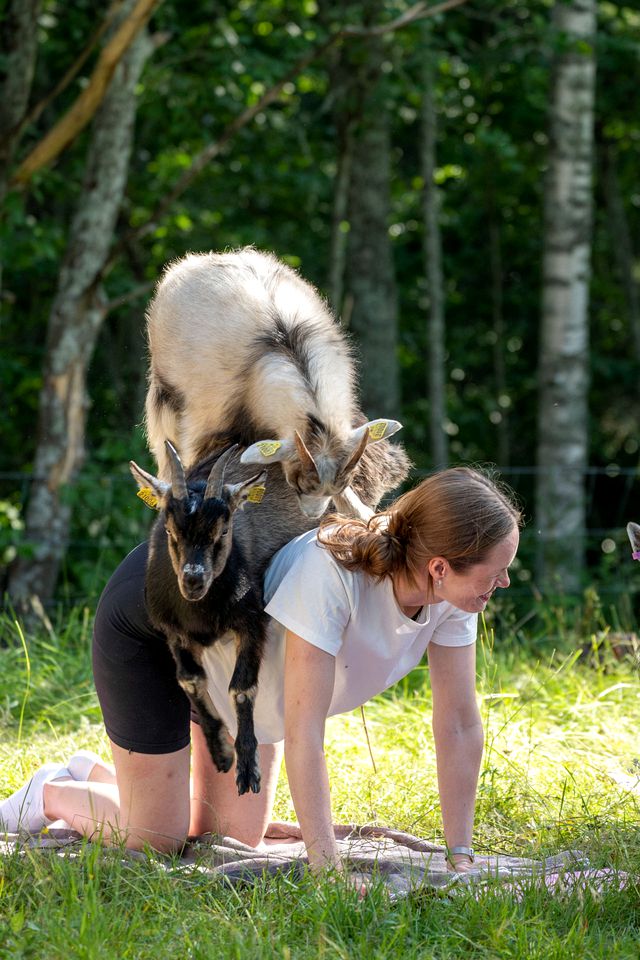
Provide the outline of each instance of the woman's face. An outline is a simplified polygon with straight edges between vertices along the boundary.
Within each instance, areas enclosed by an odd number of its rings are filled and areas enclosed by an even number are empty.
[[[432,579],[432,590],[435,602],[447,601],[459,609],[474,613],[483,611],[496,588],[507,588],[510,584],[508,570],[516,554],[519,542],[519,531],[515,526],[511,533],[491,549],[484,560],[460,573],[455,572],[444,558],[434,558],[428,566]]]

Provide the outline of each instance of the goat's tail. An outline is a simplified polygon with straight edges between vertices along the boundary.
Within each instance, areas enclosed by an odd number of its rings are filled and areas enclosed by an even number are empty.
[[[170,464],[166,453],[165,440],[169,439],[174,445],[181,443],[179,419],[185,402],[179,390],[163,381],[151,370],[145,405],[145,429],[149,448],[156,461],[158,468],[158,478],[169,481],[171,475]]]

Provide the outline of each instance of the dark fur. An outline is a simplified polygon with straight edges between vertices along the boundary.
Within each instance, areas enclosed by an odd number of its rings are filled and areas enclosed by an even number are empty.
[[[195,467],[187,478],[188,500],[180,500],[167,493],[162,502],[162,509],[152,529],[146,581],[146,602],[151,621],[165,636],[176,663],[178,681],[196,709],[214,763],[218,769],[226,773],[234,761],[224,725],[215,713],[206,688],[206,675],[202,662],[203,651],[230,632],[235,635],[237,658],[229,689],[235,700],[238,729],[235,746],[237,768],[236,780],[240,794],[261,789],[254,728],[252,692],[257,688],[268,620],[263,604],[262,577],[272,554],[291,539],[317,523],[295,509],[295,497],[277,464],[267,470],[266,492],[263,504],[247,504],[233,515],[223,498],[204,498],[207,477],[222,451],[222,447]],[[202,563],[208,550],[215,561],[221,527],[228,526],[231,543],[226,562],[201,600],[186,600],[181,593],[171,557],[167,526],[179,535],[181,550],[188,550],[190,563]],[[244,482],[256,473],[254,468],[231,464],[225,472],[225,482]]]
[[[201,600],[189,601],[182,596],[172,564],[165,527],[167,520],[179,532],[182,544],[189,543],[193,563],[201,562],[207,550],[217,551],[209,535],[218,522],[232,523],[229,507],[222,498],[203,499],[205,483],[189,483],[189,504],[169,496],[152,532],[146,586],[146,598],[149,615],[154,625],[163,632],[176,662],[178,680],[196,709],[215,765],[221,771],[229,771],[233,760],[222,721],[211,713],[206,692],[206,677],[202,662],[202,652],[231,630],[236,639],[237,661],[229,688],[236,701],[238,729],[235,745],[237,764],[236,780],[240,794],[260,789],[260,775],[256,757],[257,745],[253,725],[253,700],[246,693],[257,687],[268,618],[263,609],[261,580],[247,564],[242,548],[231,532],[232,544],[225,565]]]
[[[412,463],[404,448],[401,444],[385,439],[367,446],[350,480],[350,484],[365,505],[375,510],[383,497],[396,490],[408,476]],[[259,437],[269,434],[269,428],[256,422],[246,408],[238,408],[229,419],[232,424],[228,432],[213,432],[202,439],[197,450],[197,460],[207,462],[211,453],[218,454],[231,443],[238,443],[240,447],[248,446]],[[323,425],[314,415],[307,415],[307,429],[302,439],[313,449],[319,437],[328,435]],[[365,415],[359,414],[352,426],[357,427],[366,421]],[[298,510],[297,504],[292,500],[292,509]],[[341,457],[346,459],[346,453],[341,453]]]

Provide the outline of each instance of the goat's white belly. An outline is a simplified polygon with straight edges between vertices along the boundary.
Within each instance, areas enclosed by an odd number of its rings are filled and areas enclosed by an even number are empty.
[[[259,676],[258,691],[254,707],[255,734],[259,743],[274,743],[284,739],[284,654],[285,650],[284,631],[280,625],[270,622],[268,630],[268,635]],[[207,684],[210,696],[223,722],[234,740],[237,733],[237,722],[233,702],[228,690],[236,659],[236,651],[234,642],[218,642],[206,649],[203,659],[203,665],[207,675]]]

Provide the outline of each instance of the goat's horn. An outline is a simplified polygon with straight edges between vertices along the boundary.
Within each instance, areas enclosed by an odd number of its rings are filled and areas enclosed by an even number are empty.
[[[176,450],[170,441],[166,440],[165,443],[166,450],[170,460],[172,496],[177,499],[184,499],[188,496],[184,469],[181,460]]]
[[[205,492],[205,498],[221,497],[222,489],[224,481],[224,475],[226,467],[231,457],[238,450],[238,444],[234,444],[222,453],[212,468],[209,475]]]
[[[299,459],[306,470],[314,472],[319,480],[319,475],[316,464],[302,437],[298,431],[296,430],[294,434],[295,444]]]

